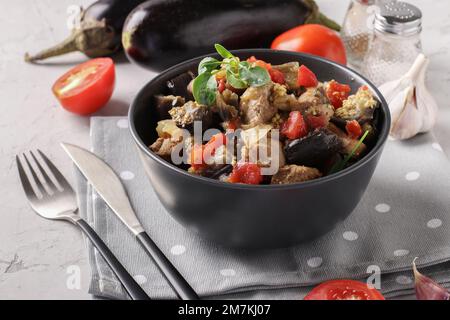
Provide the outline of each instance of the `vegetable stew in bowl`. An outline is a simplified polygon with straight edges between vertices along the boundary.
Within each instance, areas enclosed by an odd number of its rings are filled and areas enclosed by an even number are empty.
[[[342,170],[358,161],[372,148],[377,139],[377,123],[380,103],[367,86],[361,86],[354,93],[349,85],[331,79],[321,82],[307,66],[294,61],[278,65],[273,65],[254,56],[242,61],[220,45],[215,45],[221,59],[206,57],[199,63],[196,78],[192,71],[180,75],[167,83],[171,95],[156,95],[154,99],[160,120],[155,129],[158,137],[149,148],[159,156],[193,174],[232,183],[253,184],[287,184],[304,182],[332,174]]]

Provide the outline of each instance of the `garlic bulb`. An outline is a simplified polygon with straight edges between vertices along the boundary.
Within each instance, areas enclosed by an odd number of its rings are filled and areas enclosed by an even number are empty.
[[[425,84],[425,78],[429,60],[421,53],[417,58],[412,67],[404,76],[397,80],[389,82],[378,87],[388,103],[392,119],[392,124],[390,133],[393,138],[402,140],[411,138],[417,134],[431,130],[436,121],[438,108],[435,100],[429,92]]]

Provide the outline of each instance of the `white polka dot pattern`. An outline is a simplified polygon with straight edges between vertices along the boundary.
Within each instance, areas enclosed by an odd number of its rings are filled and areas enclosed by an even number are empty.
[[[396,278],[396,282],[403,285],[407,285],[412,283],[412,279],[410,277],[406,276],[399,276],[397,277]]]
[[[126,119],[121,119],[117,121],[117,126],[122,129],[124,129],[128,128],[128,120]]]
[[[133,277],[137,283],[141,285],[146,283],[147,282],[147,278],[143,275],[136,275]]]
[[[220,269],[220,274],[225,277],[231,277],[236,275],[236,271],[233,269],[222,269],[221,271]]]
[[[441,225],[442,227],[442,220],[438,219],[432,219],[427,222],[427,227],[430,228],[435,229],[440,227]]]
[[[405,177],[407,181],[414,181],[419,179],[420,175],[420,173],[415,171],[407,173]]]
[[[376,211],[381,213],[385,213],[389,212],[391,208],[388,204],[382,203],[381,203],[377,205],[376,204],[375,209]]]
[[[399,249],[394,251],[394,256],[398,257],[407,256],[409,254],[409,250],[403,249]]]
[[[359,236],[358,235],[356,232],[351,231],[347,231],[343,233],[343,237],[344,239],[349,241],[353,241],[357,240]]]
[[[132,180],[134,178],[135,174],[129,171],[124,171],[120,173],[120,177],[124,180]]]
[[[320,257],[313,257],[307,260],[307,262],[308,266],[312,268],[316,268],[322,265],[323,259]]]
[[[170,252],[174,255],[181,255],[186,252],[186,247],[182,245],[174,245],[170,250]]]

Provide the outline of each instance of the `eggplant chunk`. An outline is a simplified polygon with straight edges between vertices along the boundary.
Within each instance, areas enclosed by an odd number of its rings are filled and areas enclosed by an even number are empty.
[[[195,78],[194,74],[190,71],[181,74],[174,78],[168,81],[167,82],[167,86],[169,89],[172,95],[179,96],[181,96],[188,100],[194,100],[192,93],[188,88],[189,85],[191,81]]]
[[[298,70],[300,66],[299,62],[291,62],[280,65],[273,65],[272,68],[277,70],[283,73],[286,84],[288,89],[291,90],[295,90],[299,88],[298,81]]]
[[[185,100],[183,97],[170,95],[169,96],[157,95],[156,97],[155,95],[156,104],[156,108],[159,116],[159,120],[170,119],[170,117],[169,112],[172,108],[181,106],[185,104]]]
[[[337,136],[328,130],[324,129],[319,129],[311,133],[307,136],[303,138],[291,141],[285,146],[285,152],[287,163],[317,168],[321,168],[329,159],[341,149],[341,143]]]
[[[211,52],[215,43],[219,43],[230,49],[257,48],[268,48],[276,36],[289,29],[305,23],[320,23],[339,30],[339,26],[320,13],[316,4],[313,0],[153,0],[144,3],[133,10],[127,18],[122,35],[122,43],[128,57],[131,61],[151,70],[161,71],[179,62]]]
[[[202,126],[202,131],[209,129],[212,123],[212,113],[209,107],[197,103],[193,101],[189,101],[180,107],[175,107],[170,110],[169,113],[172,118],[175,122],[178,127],[186,129],[193,133],[195,122],[201,122]]]

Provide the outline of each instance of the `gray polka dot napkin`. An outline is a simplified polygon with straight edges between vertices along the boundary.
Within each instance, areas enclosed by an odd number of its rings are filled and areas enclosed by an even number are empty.
[[[145,175],[127,127],[127,119],[114,117],[104,118],[98,117],[91,120],[92,150],[112,166],[121,177],[140,220],[149,234],[200,295],[205,298],[232,298],[301,299],[314,285],[326,280],[340,278],[365,279],[381,271],[381,290],[388,298],[412,293],[413,283],[411,264],[416,256],[420,270],[450,288],[450,163],[431,134],[421,135],[407,142],[388,141],[379,165],[363,199],[351,216],[328,234],[310,243],[286,249],[259,251],[232,250],[218,246],[186,230],[171,218],[158,201]],[[126,228],[95,193],[78,172],[76,173],[81,215],[85,217],[151,297],[156,298],[176,298],[149,258]],[[89,255],[92,274],[90,292],[95,295],[110,298],[126,298],[124,291],[108,267],[96,251],[89,244]]]

